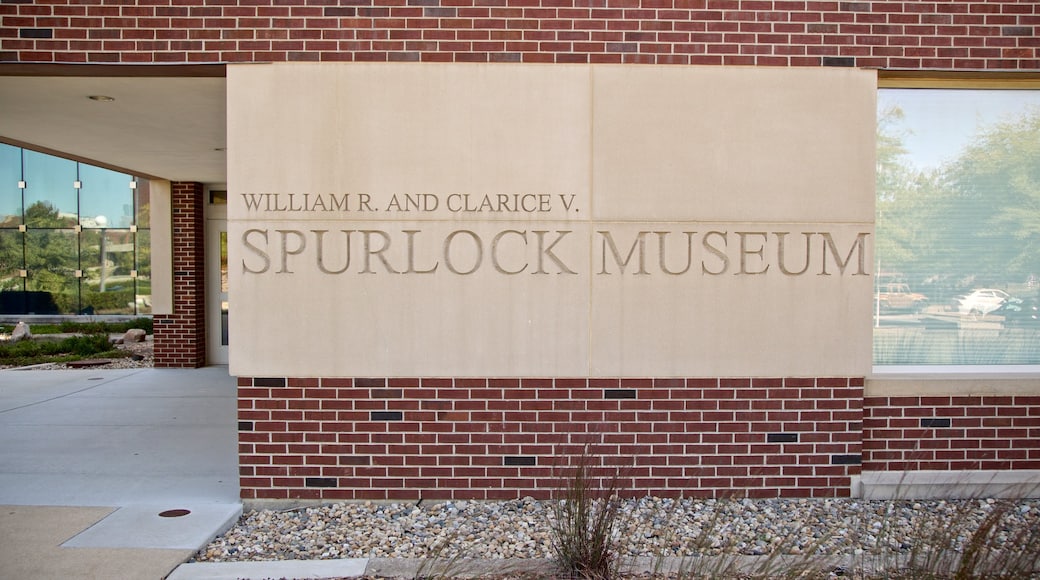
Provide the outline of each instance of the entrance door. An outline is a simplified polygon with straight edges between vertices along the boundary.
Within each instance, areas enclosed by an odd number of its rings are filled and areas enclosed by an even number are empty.
[[[213,365],[228,365],[228,319],[229,313],[226,203],[219,203],[227,199],[215,192],[209,192],[209,202],[206,208],[205,250],[206,254],[206,291],[207,363]]]

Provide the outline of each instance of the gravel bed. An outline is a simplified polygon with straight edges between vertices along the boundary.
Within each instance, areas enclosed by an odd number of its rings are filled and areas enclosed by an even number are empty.
[[[1011,545],[1029,535],[1034,554],[1040,541],[1040,499],[1009,502],[995,500],[921,501],[870,501],[850,499],[678,500],[648,497],[624,502],[617,540],[620,554],[626,558],[729,554],[763,555],[768,553],[841,555],[862,553],[884,547],[900,551],[910,550],[915,543],[946,544],[957,550],[992,512],[1004,512],[994,533],[998,544]],[[529,499],[501,502],[462,501],[427,504],[343,503],[291,510],[262,510],[247,512],[234,527],[196,554],[195,561],[214,562],[352,558],[552,558],[550,522],[553,517],[550,503]]]

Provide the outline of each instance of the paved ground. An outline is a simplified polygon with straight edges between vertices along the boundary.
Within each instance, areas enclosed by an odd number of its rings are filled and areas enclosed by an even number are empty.
[[[237,518],[241,511],[237,482],[235,382],[223,366],[194,370],[156,369],[54,371],[2,370],[0,378],[0,578],[163,578]]]

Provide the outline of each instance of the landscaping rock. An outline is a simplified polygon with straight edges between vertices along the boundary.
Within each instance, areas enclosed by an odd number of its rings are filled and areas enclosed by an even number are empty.
[[[32,334],[29,325],[23,322],[19,322],[15,327],[12,333],[10,340],[11,343],[15,343],[24,340],[32,339]]]
[[[130,329],[123,335],[123,343],[125,344],[139,342],[144,342],[147,336],[145,331],[141,329]]]

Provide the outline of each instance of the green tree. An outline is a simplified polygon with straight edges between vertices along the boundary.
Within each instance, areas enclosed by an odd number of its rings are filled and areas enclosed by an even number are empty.
[[[881,274],[897,273],[915,285],[941,272],[942,268],[938,266],[936,252],[942,245],[943,230],[939,228],[922,228],[921,223],[932,223],[941,219],[939,207],[942,194],[936,172],[918,170],[907,160],[907,152],[903,144],[905,133],[900,127],[905,114],[896,106],[880,112],[877,131],[876,212],[876,248]]]
[[[76,233],[66,227],[66,221],[60,217],[57,209],[49,203],[40,201],[26,208],[27,223],[31,219],[34,226],[26,232],[26,268],[28,272],[27,290],[50,292],[61,312],[74,313],[78,307],[77,282],[74,273],[78,266]]]
[[[953,227],[964,240],[962,261],[973,266],[962,273],[979,275],[986,284],[1022,280],[1029,275],[1040,272],[1040,110],[1032,110],[1020,118],[995,124],[982,132],[947,169],[946,176],[951,192],[948,209]]]

